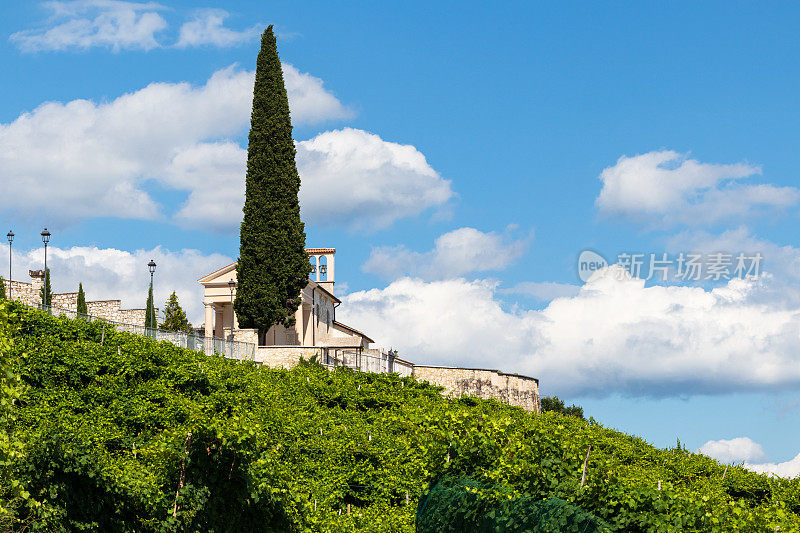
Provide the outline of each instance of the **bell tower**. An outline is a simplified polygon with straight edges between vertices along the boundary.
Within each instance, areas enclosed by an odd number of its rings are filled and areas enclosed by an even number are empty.
[[[312,266],[312,271],[310,275],[310,279],[317,282],[326,290],[334,295],[334,288],[335,280],[334,276],[335,270],[335,248],[308,248],[306,251]]]

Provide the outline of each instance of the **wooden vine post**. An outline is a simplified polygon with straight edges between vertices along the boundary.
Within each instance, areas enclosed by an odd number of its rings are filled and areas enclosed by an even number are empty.
[[[180,490],[184,487],[185,482],[186,462],[186,458],[189,454],[189,449],[191,441],[192,433],[188,431],[187,436],[185,443],[184,456],[182,462],[179,483],[176,493],[173,509],[173,517],[177,517],[177,512],[179,508],[177,502]]]
[[[588,460],[591,450],[591,445],[589,445],[588,448],[586,456],[583,464],[583,468],[581,481],[580,485],[581,489],[584,486],[586,478],[586,472],[587,468]]]

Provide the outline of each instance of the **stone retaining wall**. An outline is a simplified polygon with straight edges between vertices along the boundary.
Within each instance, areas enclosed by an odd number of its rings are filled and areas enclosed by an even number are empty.
[[[505,373],[498,370],[417,365],[403,361],[410,369],[409,374],[421,381],[444,387],[443,394],[458,397],[465,395],[473,396],[484,399],[494,399],[507,404],[520,407],[533,412],[540,412],[540,404],[538,380],[527,376]],[[255,361],[271,367],[282,367],[290,370],[299,363],[300,358],[309,359],[315,356],[321,361],[324,348],[305,346],[260,346],[256,348]],[[235,332],[235,340],[243,340],[240,334],[248,330],[239,330]],[[398,369],[402,375],[404,369]]]
[[[104,301],[87,301],[88,314],[100,318],[111,321],[141,326],[145,325],[146,309],[120,309],[121,300],[108,300]],[[34,283],[28,283],[4,280],[6,296],[30,306],[35,306],[41,303],[40,289],[42,285],[41,278],[37,275],[42,271],[31,271],[31,276]],[[69,293],[54,293],[51,298],[51,306],[72,311],[77,311],[77,292]],[[155,308],[156,317],[158,317],[158,308]]]
[[[31,285],[33,284],[16,281],[9,281],[4,279],[6,297],[19,301],[27,305],[33,306],[37,304],[41,301],[38,290]]]
[[[533,412],[540,412],[538,379],[516,374],[507,374],[497,370],[414,365],[413,374],[418,380],[427,382],[444,387],[444,393],[453,396],[468,395],[486,399],[495,399],[501,402],[520,407]]]
[[[318,361],[322,358],[322,348],[318,347],[304,346],[256,346],[255,362],[263,363],[271,367],[282,367],[287,369],[291,369],[299,363],[301,357],[305,359],[309,359],[316,356]]]

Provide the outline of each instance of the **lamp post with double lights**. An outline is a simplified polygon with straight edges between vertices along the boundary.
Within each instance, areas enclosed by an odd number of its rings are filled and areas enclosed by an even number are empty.
[[[48,283],[49,279],[47,267],[47,247],[51,237],[51,233],[45,227],[41,233],[42,240],[44,244],[44,272],[45,276],[44,283],[44,299],[42,303],[45,305],[48,305]]]
[[[9,267],[8,290],[8,299],[10,300],[12,299],[11,292],[12,265],[12,245],[15,234],[11,230],[7,233],[7,237],[9,244]]]
[[[151,259],[148,264],[151,279],[150,284],[151,292],[153,289],[153,278],[156,267],[156,263]],[[154,303],[152,301],[151,324],[151,328],[156,328],[155,310]]]

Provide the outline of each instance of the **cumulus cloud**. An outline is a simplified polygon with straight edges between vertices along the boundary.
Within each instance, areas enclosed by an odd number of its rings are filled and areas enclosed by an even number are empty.
[[[181,48],[209,45],[220,47],[229,47],[239,45],[254,39],[260,35],[263,25],[257,24],[244,30],[238,31],[224,27],[224,20],[229,17],[229,13],[222,9],[203,9],[195,12],[192,18],[181,26],[178,41],[175,46]]]
[[[512,287],[504,289],[500,289],[499,292],[505,294],[515,294],[528,296],[537,300],[545,302],[562,297],[572,297],[578,295],[580,291],[580,286],[571,284],[555,282],[520,282]]]
[[[719,440],[711,440],[705,443],[699,450],[699,452],[712,458],[724,463],[738,463],[748,461],[758,461],[763,459],[765,455],[764,451],[761,445],[746,437],[739,437],[728,440],[723,439]]]
[[[711,440],[705,443],[698,451],[703,454],[724,463],[743,463],[744,467],[758,473],[771,474],[779,477],[790,478],[800,476],[800,454],[788,461],[779,463],[765,462],[758,462],[764,459],[765,454],[761,445],[746,437],[740,437],[727,440]]]
[[[117,0],[76,0],[74,1],[51,1],[43,4],[50,13],[49,25],[43,28],[20,31],[12,34],[9,39],[25,52],[49,51],[61,51],[71,49],[86,49],[94,47],[105,47],[117,51],[124,49],[136,49],[149,50],[160,46],[155,34],[167,28],[167,22],[158,12],[167,8],[155,2],[132,2]]]
[[[249,122],[252,99],[253,73],[232,66],[215,72],[203,86],[193,86],[187,83],[156,83],[104,103],[76,100],[65,103],[48,102],[10,122],[0,125],[0,209],[16,210],[22,216],[45,215],[54,219],[68,221],[100,217],[151,219],[166,215],[161,207],[141,186],[148,180],[153,180],[168,188],[189,191],[188,203],[177,212],[177,220],[204,229],[228,229],[238,225],[243,194],[245,151],[228,138],[245,132]],[[297,123],[311,123],[350,115],[349,111],[323,88],[321,80],[298,71],[290,65],[284,65],[293,120]],[[210,212],[220,218],[205,216]]]
[[[745,280],[735,279],[718,288],[646,286],[643,280],[633,278],[617,265],[597,272],[575,296],[556,298],[541,310],[505,309],[496,296],[497,286],[487,281],[448,280],[428,282],[418,279],[403,278],[382,289],[354,292],[345,297],[339,316],[373,336],[379,344],[396,347],[411,361],[448,365],[493,367],[541,378],[543,390],[562,395],[603,395],[618,393],[640,396],[667,396],[797,387],[800,382],[800,299],[775,301],[784,286],[771,276]]]
[[[778,477],[788,478],[792,478],[800,476],[800,453],[791,460],[779,463],[749,463],[747,462],[743,465],[747,468],[756,472],[767,474],[771,474]]]
[[[780,279],[796,282],[800,280],[800,249],[789,245],[780,245],[757,237],[750,232],[748,228],[742,227],[728,230],[718,234],[701,231],[685,231],[671,237],[667,242],[667,248],[675,252],[688,251],[707,254],[721,252],[732,254],[744,253],[751,255],[758,253],[763,257],[761,267]]]
[[[709,224],[733,218],[753,216],[766,211],[786,208],[797,204],[800,199],[800,190],[792,187],[777,187],[769,184],[743,185],[738,180],[762,174],[760,167],[744,163],[730,164],[710,164],[691,159],[687,155],[668,150],[661,150],[630,157],[622,155],[614,166],[604,169],[600,175],[603,186],[596,202],[601,214],[613,216],[632,216],[649,222],[654,225],[696,225]]]
[[[510,228],[503,234],[492,232],[482,232],[474,228],[463,227],[441,235],[435,241],[434,248],[426,252],[409,251],[404,245],[376,247],[372,249],[370,256],[363,266],[362,270],[391,280],[406,276],[420,277],[426,279],[438,279],[461,276],[467,273],[503,270],[512,264],[524,254],[530,244],[530,237],[515,239],[510,235]]]
[[[427,209],[441,206],[453,197],[450,181],[442,178],[428,163],[424,155],[413,146],[383,140],[378,135],[357,129],[346,129],[324,132],[309,140],[297,143],[297,163],[303,182],[300,199],[305,219],[314,222],[343,224],[355,230],[366,230],[386,227],[401,218],[417,215]]]
[[[173,251],[159,246],[149,250],[126,251],[111,248],[83,247],[60,248],[56,246],[48,246],[48,266],[51,271],[51,281],[54,292],[76,292],[80,281],[83,285],[88,300],[120,299],[123,308],[143,308],[146,302],[149,280],[148,261],[153,258],[157,265],[154,287],[154,295],[157,307],[161,308],[173,290],[177,293],[182,306],[192,324],[200,324],[204,316],[202,287],[195,280],[233,261],[230,257],[219,254],[206,255],[197,250],[187,249]],[[28,270],[38,270],[43,268],[43,248],[24,251],[14,249],[13,254],[13,276],[15,280],[29,282]],[[0,245],[1,254],[8,256],[8,245]]]
[[[306,222],[333,225],[358,230],[367,230],[384,227],[401,218],[418,214],[426,208],[437,207],[453,196],[449,181],[442,179],[424,160],[424,156],[412,146],[403,146],[380,139],[377,135],[350,128],[323,133],[311,140],[298,142],[296,160],[301,180],[300,200],[302,217]],[[164,176],[173,187],[191,189],[188,200],[175,217],[181,224],[224,232],[235,230],[241,221],[241,211],[244,200],[244,177],[246,169],[246,150],[233,143],[200,143],[176,155],[168,165]],[[425,166],[408,166],[393,152],[398,146],[421,159]],[[369,139],[369,147],[360,142],[365,138]],[[322,136],[326,144],[315,143]],[[397,183],[391,180],[395,177],[404,181]]]

